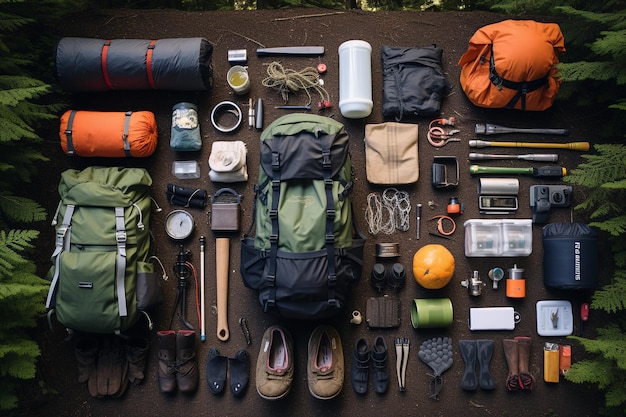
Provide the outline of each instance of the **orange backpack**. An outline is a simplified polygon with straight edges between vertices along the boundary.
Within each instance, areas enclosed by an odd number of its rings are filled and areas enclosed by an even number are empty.
[[[66,154],[87,157],[146,157],[152,155],[156,148],[157,142],[157,127],[154,114],[148,111],[126,112],[105,112],[68,110],[61,116],[59,133],[62,148]]]
[[[565,51],[563,34],[556,23],[541,23],[529,20],[508,20],[482,27],[470,38],[468,49],[459,60],[458,65],[462,67],[460,75],[460,83],[469,100],[476,106],[490,108],[507,108],[538,111],[547,109],[552,105],[560,87],[561,81],[558,77],[556,65],[559,61],[556,53]]]

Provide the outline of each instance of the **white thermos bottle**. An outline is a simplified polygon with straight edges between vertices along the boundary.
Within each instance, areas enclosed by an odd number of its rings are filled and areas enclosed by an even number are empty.
[[[344,117],[353,119],[364,118],[370,115],[373,107],[372,94],[371,69],[371,46],[368,42],[360,40],[349,40],[341,44],[338,49],[339,57],[339,108],[341,113]]]

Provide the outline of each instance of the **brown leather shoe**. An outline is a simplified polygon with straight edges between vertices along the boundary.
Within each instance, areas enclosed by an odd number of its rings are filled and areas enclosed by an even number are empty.
[[[181,330],[177,332],[176,343],[176,380],[178,388],[181,392],[188,393],[193,392],[197,389],[199,377],[196,352],[196,333],[192,330]]]
[[[256,366],[256,388],[259,395],[263,398],[269,400],[277,400],[285,397],[289,392],[291,388],[294,373],[293,350],[293,340],[291,335],[287,329],[278,325],[267,328],[262,338],[261,344]]]
[[[517,340],[511,339],[503,339],[503,347],[505,356],[509,371],[506,382],[507,391],[518,391],[521,387],[521,382],[519,374],[519,349]]]
[[[320,325],[314,330],[309,339],[308,349],[307,373],[309,392],[316,398],[325,400],[336,397],[341,391],[344,379],[344,360],[341,340],[339,334],[335,328],[327,325]]]
[[[176,332],[173,330],[157,331],[159,349],[158,354],[159,363],[158,364],[158,382],[159,388],[162,393],[172,393],[176,391]]]
[[[533,375],[529,371],[529,366],[532,340],[530,337],[520,336],[521,337],[514,337],[518,344],[518,352],[519,372],[521,387],[522,390],[526,390],[531,391],[533,388],[533,383],[535,379]]]

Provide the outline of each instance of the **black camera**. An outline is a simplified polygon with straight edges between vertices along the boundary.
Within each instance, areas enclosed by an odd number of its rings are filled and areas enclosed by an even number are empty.
[[[530,187],[530,205],[532,209],[532,223],[546,223],[549,216],[549,212],[552,207],[569,207],[571,203],[572,186],[563,185],[534,185]]]

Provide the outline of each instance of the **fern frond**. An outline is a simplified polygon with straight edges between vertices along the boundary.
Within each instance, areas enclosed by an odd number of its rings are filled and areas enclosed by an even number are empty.
[[[21,101],[34,99],[42,96],[51,91],[51,86],[41,81],[25,76],[18,76],[7,75],[3,76],[0,76],[0,105],[15,106]]]
[[[614,384],[608,387],[605,393],[605,402],[606,406],[611,407],[619,407],[626,403],[626,387],[624,383],[620,384]]]
[[[25,139],[37,139],[39,138],[34,129],[31,125],[27,123],[19,116],[14,112],[5,106],[0,108],[0,143],[19,141]]]
[[[35,342],[16,335],[7,337],[6,344],[0,345],[0,357],[4,364],[1,372],[3,376],[9,376],[20,379],[32,379],[35,375],[35,364],[34,360],[41,354],[39,348]]]
[[[612,217],[601,221],[591,222],[590,225],[595,227],[610,234],[615,237],[617,237],[625,233],[626,233],[626,215],[620,215],[622,216]]]
[[[583,360],[574,362],[566,375],[566,379],[571,382],[580,384],[583,383],[593,383],[598,385],[601,390],[611,385],[613,378],[613,365],[610,361],[599,359],[592,361]],[[581,338],[574,336],[571,338],[581,341]]]
[[[15,31],[24,26],[35,21],[33,19],[27,18],[22,17],[11,14],[4,13],[0,13],[0,32],[11,32]]]
[[[593,294],[591,306],[592,308],[602,310],[611,313],[626,310],[626,270],[615,270],[612,283],[604,286]],[[624,352],[625,358],[626,356],[626,352]]]
[[[623,180],[609,182],[602,185],[603,188],[605,188],[613,190],[626,190],[626,179],[621,179]]]
[[[558,63],[559,74],[564,82],[591,80],[606,81],[617,78],[618,74],[623,70],[612,61],[597,61],[593,62],[587,61],[578,61],[569,63],[564,62]]]
[[[29,198],[15,196],[6,194],[4,195],[0,195],[0,212],[4,213],[9,219],[22,223],[27,222],[42,221],[46,219],[46,210],[40,204]]]
[[[565,14],[572,16],[577,16],[590,21],[600,23],[605,25],[608,27],[617,24],[619,25],[626,20],[625,13],[623,10],[612,13],[601,13],[584,10],[576,9],[571,6],[557,6],[555,9]]]
[[[24,263],[22,256],[18,253],[26,248],[33,248],[29,241],[36,239],[39,233],[38,231],[32,230],[10,230],[8,233],[2,229],[0,232],[0,281],[6,281],[14,271],[16,266]]]
[[[609,106],[609,108],[626,111],[626,100],[619,100],[619,101]]]

